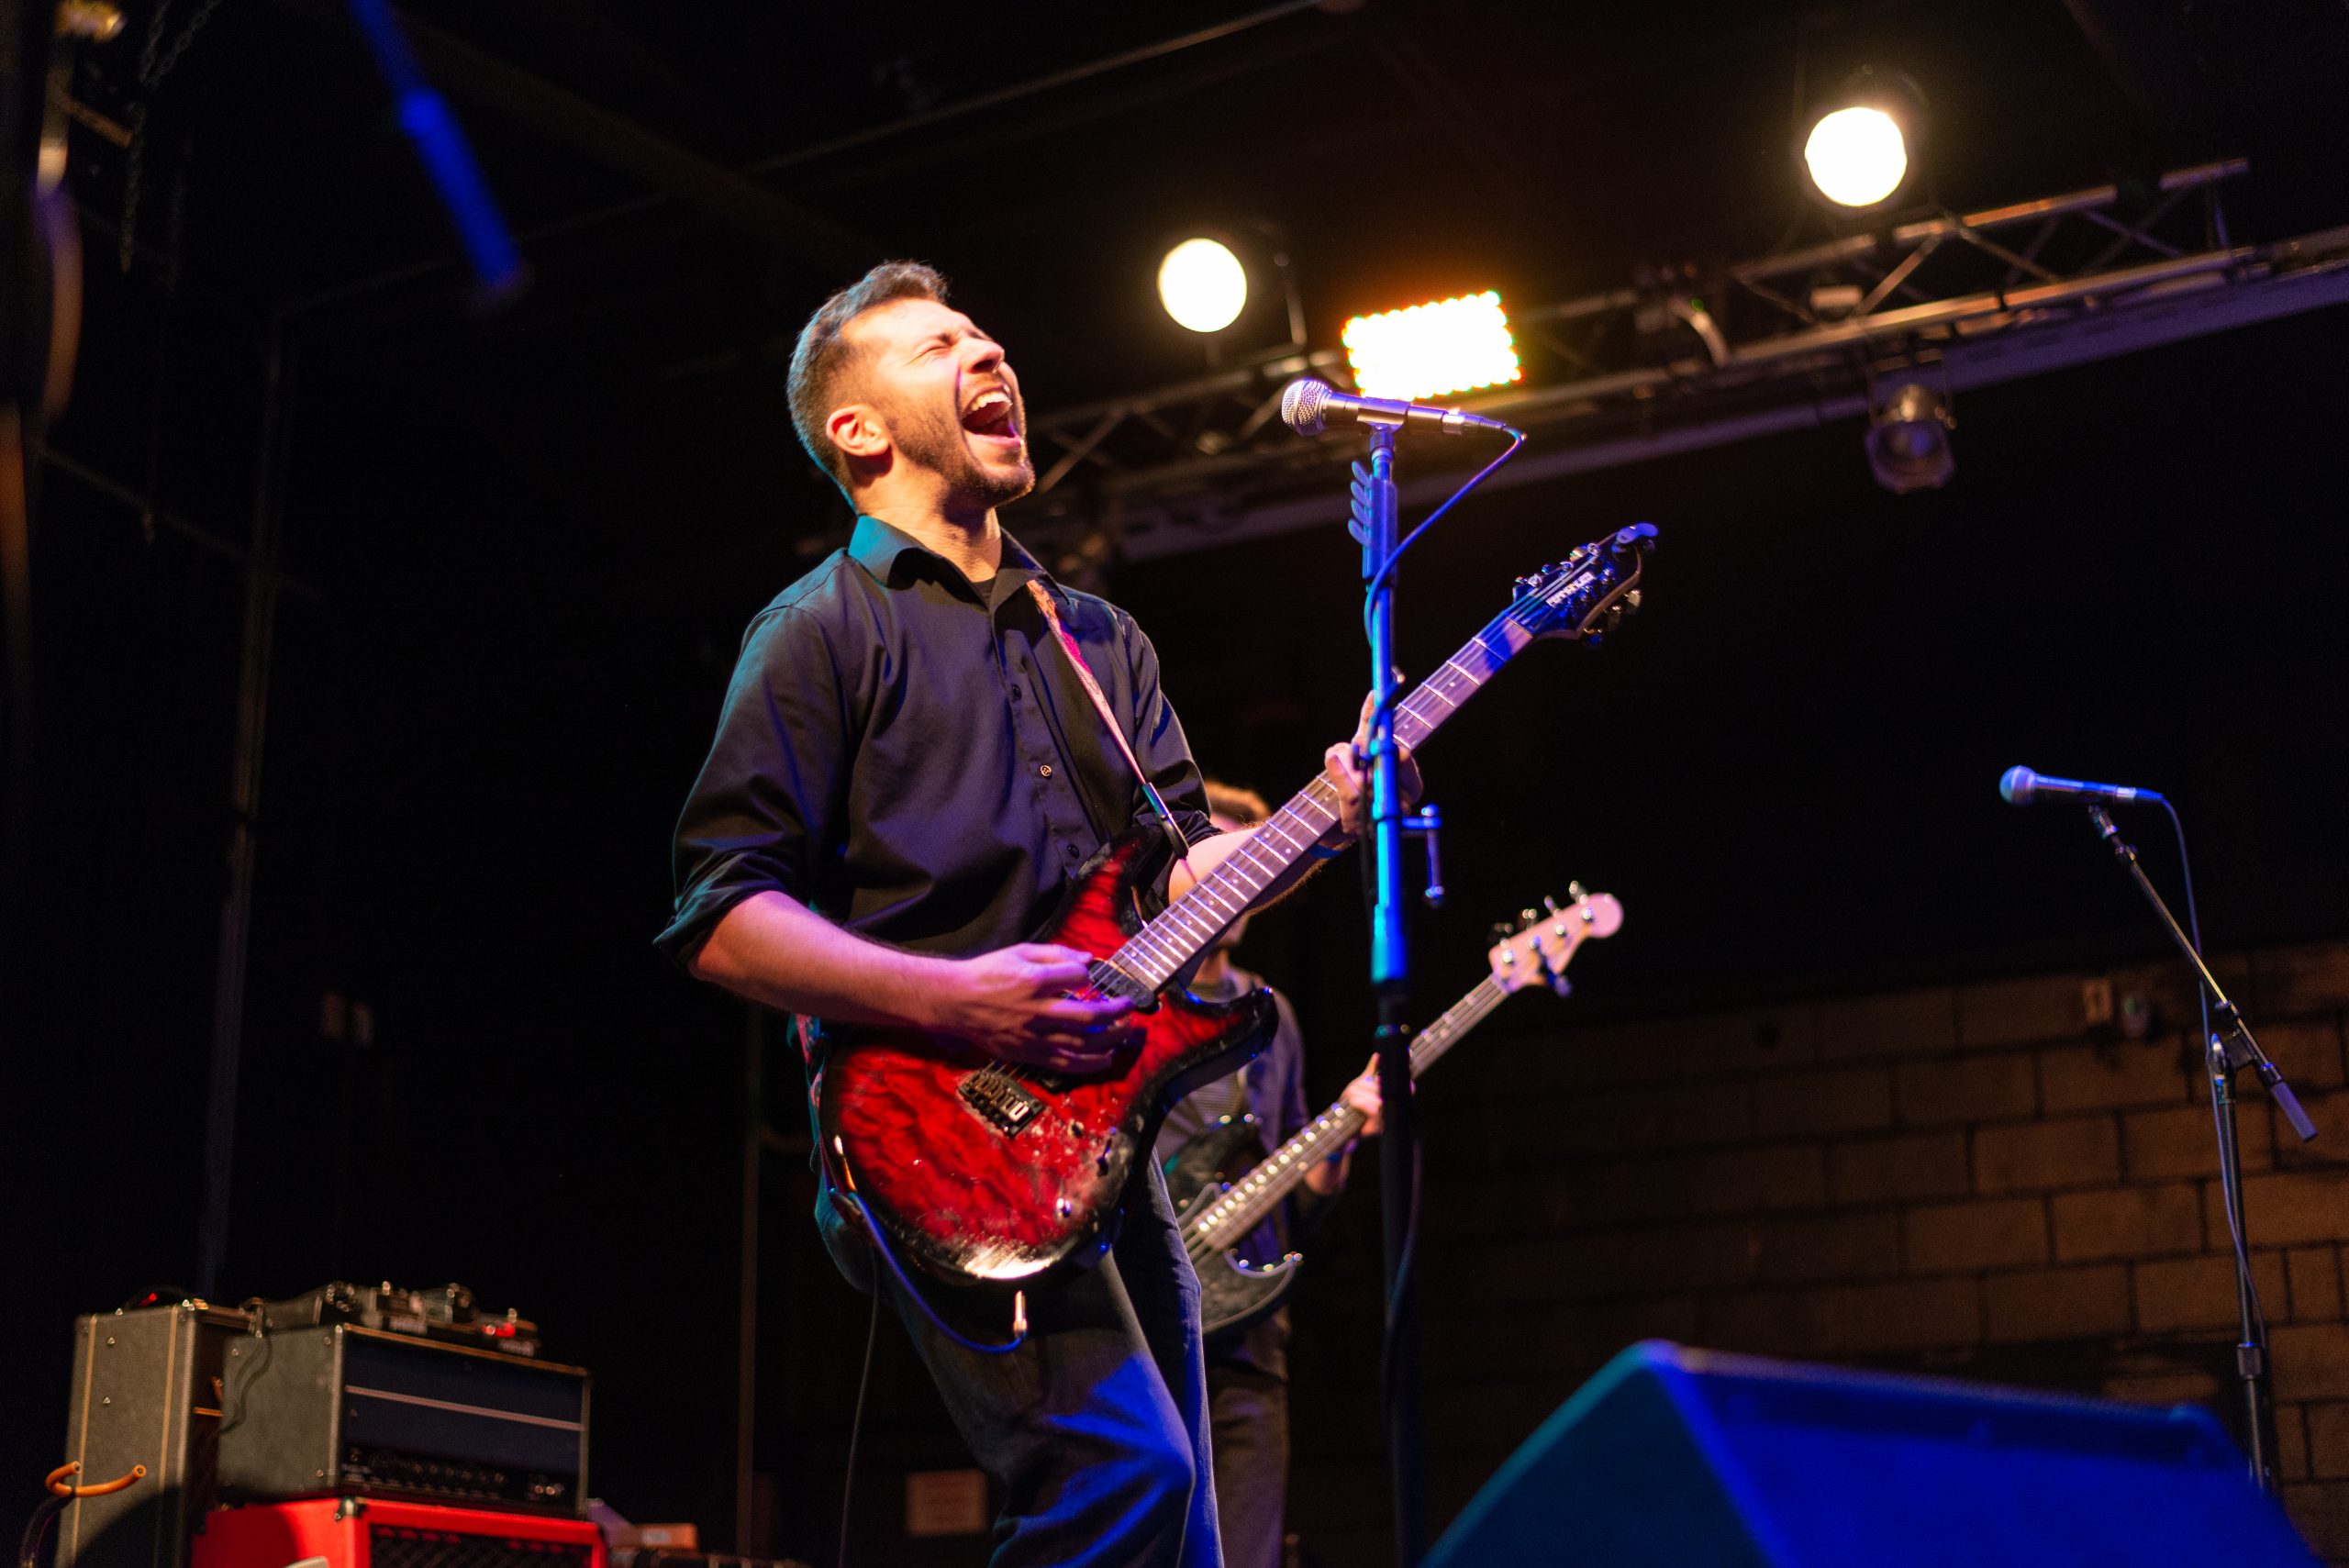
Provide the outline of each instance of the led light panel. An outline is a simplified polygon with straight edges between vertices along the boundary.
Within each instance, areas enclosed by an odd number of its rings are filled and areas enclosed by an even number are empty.
[[[1350,320],[1341,334],[1358,387],[1367,396],[1416,400],[1519,381],[1521,372],[1509,328],[1497,292],[1485,292]]]

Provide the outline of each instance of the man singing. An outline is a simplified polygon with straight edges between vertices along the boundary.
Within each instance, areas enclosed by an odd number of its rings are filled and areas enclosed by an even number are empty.
[[[1149,641],[1124,611],[1056,584],[999,526],[995,510],[1033,486],[1019,386],[999,346],[945,302],[945,282],[928,266],[893,261],[826,301],[803,328],[789,368],[789,401],[799,439],[858,513],[852,542],[783,592],[749,627],[711,751],[684,810],[675,843],[676,907],[659,943],[693,973],[767,1006],[838,1023],[908,1027],[972,1042],[1003,1059],[1074,1073],[1110,1067],[1131,1038],[1123,1000],[1080,1000],[1088,955],[1028,940],[1094,850],[1142,818],[1144,795],[1029,584],[1040,584],[1106,695],[1124,740],[1192,846],[1163,893],[1178,898],[1242,837],[1217,834]],[[882,1280],[975,1457],[1004,1490],[993,1563],[1210,1567],[1219,1562],[1194,1280],[1154,1164],[1141,1161],[1116,1242],[1093,1270],[1063,1269],[1030,1286],[1028,1338],[1013,1353],[990,1356],[956,1342],[883,1270]],[[1324,760],[1345,811],[1323,851],[1332,853],[1362,830],[1361,775],[1352,746],[1339,745]],[[817,1206],[828,1245],[852,1282],[870,1289],[870,1261],[826,1194]]]

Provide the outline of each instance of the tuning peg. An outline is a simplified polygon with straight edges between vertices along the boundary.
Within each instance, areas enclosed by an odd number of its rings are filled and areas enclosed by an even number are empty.
[[[1530,929],[1541,919],[1541,911],[1529,907],[1520,911],[1520,930]]]
[[[1488,929],[1486,944],[1488,948],[1502,945],[1518,934],[1514,928],[1505,922],[1496,922]]]
[[[1634,588],[1628,591],[1624,596],[1624,603],[1630,610],[1636,610],[1641,606],[1642,600],[1642,590]]]

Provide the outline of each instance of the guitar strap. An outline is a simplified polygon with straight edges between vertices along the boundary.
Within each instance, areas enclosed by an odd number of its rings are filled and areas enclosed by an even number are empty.
[[[1026,584],[1115,744],[1131,770],[1169,842],[1177,862],[1188,858],[1189,844],[1134,752],[1107,697],[1082,654],[1079,645],[1064,626],[1052,595],[1040,579],[1030,578]]]

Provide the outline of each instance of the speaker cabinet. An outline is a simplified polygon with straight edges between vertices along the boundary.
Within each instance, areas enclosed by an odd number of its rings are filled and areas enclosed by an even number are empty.
[[[433,1504],[346,1496],[242,1506],[211,1512],[195,1541],[192,1568],[287,1568],[291,1564],[318,1563],[323,1568],[608,1568],[601,1529],[592,1521]]]
[[[2316,1562],[2275,1503],[2250,1482],[2246,1462],[2208,1412],[2188,1406],[2155,1408],[1917,1377],[1828,1369],[1646,1343],[1624,1351],[1552,1416],[1481,1490],[1426,1559],[1426,1568],[1531,1568],[1563,1563],[1625,1568],[1839,1568],[1892,1562],[1906,1568],[2312,1568]]]
[[[188,1302],[77,1318],[65,1457],[81,1462],[81,1481],[108,1481],[143,1463],[149,1474],[120,1493],[76,1500],[64,1509],[57,1526],[56,1568],[183,1568],[195,1523],[213,1502],[215,1451],[221,1423],[221,1382],[227,1348],[252,1327],[246,1314]]]

